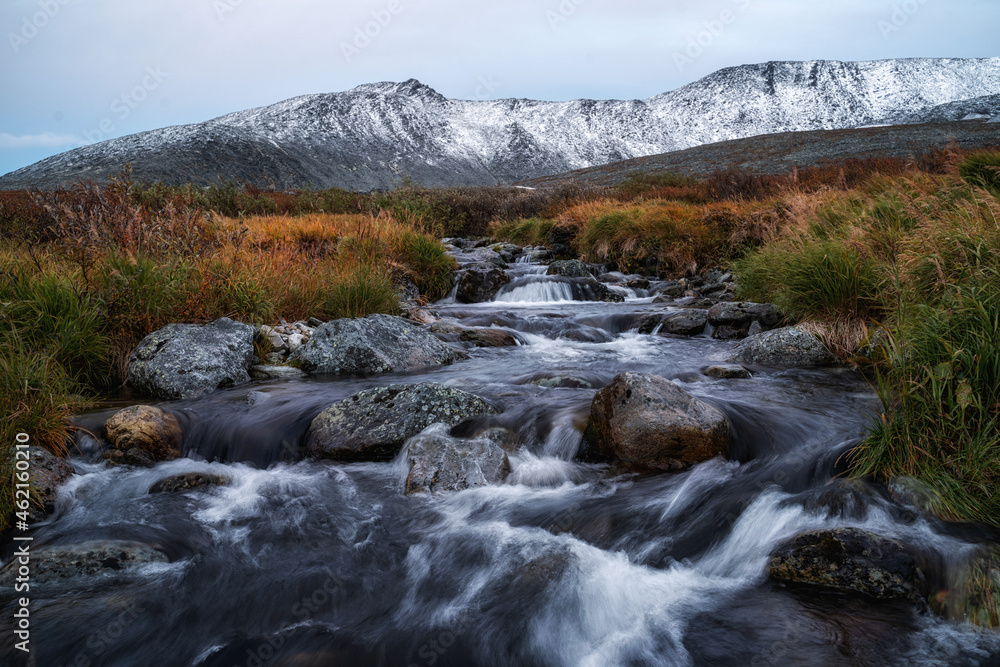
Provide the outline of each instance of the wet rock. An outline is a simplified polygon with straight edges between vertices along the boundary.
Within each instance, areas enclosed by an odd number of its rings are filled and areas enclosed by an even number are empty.
[[[553,253],[548,249],[539,245],[538,247],[526,247],[525,250],[530,262],[534,263],[543,264],[552,260],[553,258]]]
[[[445,344],[423,329],[402,318],[388,315],[373,315],[368,317],[333,320],[319,327],[307,343],[291,356],[291,360],[298,360],[306,372],[364,375],[372,375],[451,363],[467,356],[463,352]]]
[[[175,417],[154,406],[138,405],[121,410],[108,419],[104,426],[105,438],[113,449],[105,454],[106,458],[116,463],[130,463],[133,459],[135,465],[146,465],[153,462],[172,459],[179,456],[183,437],[181,428]],[[144,455],[137,455],[136,451]]]
[[[493,301],[501,287],[510,282],[510,277],[505,271],[492,264],[482,263],[465,265],[457,274],[458,287],[455,299],[462,303],[483,303]]]
[[[570,260],[558,260],[551,263],[548,268],[546,274],[549,275],[557,275],[578,278],[589,278],[593,277],[589,269],[585,263],[577,259]]]
[[[614,291],[588,274],[586,278],[574,278],[578,291],[584,296],[586,300],[619,303],[625,301],[625,296],[619,293]]]
[[[709,367],[704,370],[704,374],[708,376],[723,379],[748,379],[752,377],[752,374],[742,366],[733,364],[726,364],[722,365],[714,365]]]
[[[492,328],[473,328],[471,329],[464,329],[459,333],[460,340],[473,343],[478,347],[506,347],[518,345],[518,339],[509,331]]]
[[[531,381],[531,384],[547,388],[581,388],[590,389],[594,388],[592,383],[584,379],[566,376],[554,376],[552,377],[541,378]]]
[[[798,367],[816,367],[834,365],[838,363],[838,359],[824,348],[822,343],[816,336],[797,327],[787,327],[769,331],[749,337],[736,345],[726,359],[727,363],[775,365]]]
[[[508,264],[499,253],[487,248],[478,248],[467,255],[473,260],[472,263],[479,264],[489,264],[501,269],[508,269]]]
[[[149,489],[148,494],[181,492],[203,487],[227,485],[229,481],[225,476],[207,473],[194,472],[176,475],[166,478],[155,483]]]
[[[584,435],[584,459],[615,459],[665,470],[680,469],[690,464],[727,454],[730,434],[730,422],[722,412],[687,393],[665,378],[630,372],[618,376],[594,397],[588,422]]]
[[[277,365],[257,365],[251,367],[249,372],[252,379],[257,380],[300,379],[306,377],[306,373],[299,369],[291,366]]]
[[[753,334],[771,330],[785,318],[774,304],[761,304],[749,302],[724,302],[713,306],[708,312],[708,321],[717,330],[712,334],[714,338],[725,340],[741,339]],[[753,333],[749,329],[756,324]]]
[[[509,264],[514,262],[516,257],[523,253],[523,248],[514,244],[508,243],[498,243],[490,246],[490,249],[499,254],[504,261]]]
[[[640,321],[639,328],[639,333],[648,334],[652,333],[687,336],[694,336],[703,333],[708,321],[706,310],[691,309],[681,312],[668,313],[667,315],[653,315],[647,316]]]
[[[512,471],[506,451],[492,438],[485,435],[474,439],[463,439],[450,436],[446,424],[436,424],[408,441],[406,458],[410,468],[405,484],[405,493],[456,491],[501,483]]]
[[[802,534],[774,551],[768,567],[768,573],[771,579],[784,582],[810,585],[840,591],[861,593],[878,599],[918,599],[920,586],[923,577],[913,553],[901,542],[855,528],[843,528]]]
[[[552,252],[556,260],[575,258],[577,254],[572,247],[572,243],[576,236],[575,230],[564,227],[553,227],[550,231],[548,238],[549,244],[552,249]]]
[[[29,457],[29,476],[32,500],[28,510],[30,523],[39,522],[55,510],[55,500],[59,487],[74,474],[73,466],[65,459],[56,455],[41,447],[31,446],[26,450]],[[12,457],[16,457],[16,453],[12,453]],[[18,459],[14,458],[13,464]]]
[[[654,299],[654,303],[659,303],[668,302],[676,298],[679,298],[683,296],[686,288],[677,281],[669,281],[657,290],[656,299]]]
[[[333,404],[313,420],[306,438],[306,452],[312,456],[344,461],[375,460],[388,460],[395,456],[407,439],[416,435],[432,424],[443,423],[452,426],[479,415],[496,413],[496,409],[482,398],[444,385],[427,383],[414,385],[392,385],[364,391]]]
[[[164,563],[169,561],[164,553],[148,545],[139,543],[111,541],[93,541],[79,544],[54,546],[31,551],[31,583],[44,583],[50,581],[80,576],[89,576],[125,570],[151,563]],[[0,583],[6,586],[12,585],[17,576],[18,564],[15,558],[0,573]]]
[[[219,388],[236,386],[250,381],[248,370],[254,359],[253,341],[255,333],[254,327],[224,317],[205,325],[170,324],[146,336],[129,358],[127,376],[128,385],[136,393],[156,398],[173,399],[196,397]]]

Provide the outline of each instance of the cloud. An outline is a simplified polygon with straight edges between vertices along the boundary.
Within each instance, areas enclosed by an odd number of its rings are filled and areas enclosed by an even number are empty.
[[[16,136],[6,133],[0,133],[0,149],[15,149],[36,148],[40,147],[49,148],[81,145],[85,142],[80,138],[73,135],[45,132],[41,134],[33,134]]]

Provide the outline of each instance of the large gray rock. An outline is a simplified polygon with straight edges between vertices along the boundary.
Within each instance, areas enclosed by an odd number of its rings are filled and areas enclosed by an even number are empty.
[[[617,376],[610,384],[595,395],[584,435],[584,448],[581,454],[584,459],[613,459],[660,469],[674,470],[727,453],[731,428],[729,420],[721,411],[690,395],[663,377],[629,372]]]
[[[254,327],[224,317],[205,325],[170,324],[146,336],[130,357],[127,375],[128,384],[135,393],[156,398],[173,399],[196,397],[219,388],[234,386],[251,381],[248,371],[254,360],[253,340],[255,333]]]
[[[500,288],[510,282],[510,277],[504,270],[492,264],[484,263],[477,263],[464,266],[457,274],[458,287],[455,299],[462,303],[482,303],[494,300]]]
[[[473,439],[463,439],[451,437],[446,424],[435,424],[408,441],[406,457],[409,465],[409,471],[405,485],[405,493],[456,491],[500,483],[510,474],[511,468],[507,454],[496,440],[485,436]]]
[[[467,255],[473,259],[473,263],[486,263],[491,264],[499,268],[505,269],[509,266],[500,253],[489,248],[477,248]]]
[[[800,367],[816,367],[834,365],[838,363],[838,359],[826,349],[816,336],[797,327],[786,327],[750,336],[735,346],[726,359],[727,363],[773,365]]]
[[[558,260],[551,263],[546,271],[547,275],[557,275],[578,278],[586,278],[593,277],[589,269],[585,263],[577,259],[570,260]]]
[[[427,383],[415,385],[392,385],[364,391],[333,404],[313,420],[306,438],[306,452],[312,456],[344,461],[387,460],[397,455],[406,440],[418,434],[432,424],[443,423],[452,426],[479,415],[496,413],[496,409],[480,397],[444,385]]]
[[[913,599],[918,598],[923,577],[913,553],[900,542],[855,528],[843,528],[802,534],[777,548],[773,554],[768,569],[769,577],[779,581],[800,584],[806,584],[839,591],[856,592],[880,599],[904,598]]]
[[[749,302],[724,302],[713,306],[708,312],[708,321],[715,329],[713,337],[719,339],[729,340],[746,338],[750,334],[771,330],[785,318],[774,304],[761,304]]]
[[[29,523],[35,523],[41,521],[55,510],[55,500],[59,487],[74,474],[73,468],[67,460],[56,455],[41,447],[32,446],[27,449],[30,466],[28,471],[31,488],[32,501],[29,506]],[[12,457],[16,455],[12,451]]]
[[[335,320],[318,327],[310,340],[291,356],[291,360],[299,360],[303,369],[311,373],[324,373],[370,375],[409,370],[429,366],[448,364],[465,357],[464,353],[442,342],[414,323],[400,317],[385,315],[373,315],[368,317]]]
[[[169,560],[164,553],[146,544],[114,541],[94,541],[79,544],[55,546],[31,551],[31,583],[39,583],[73,577],[115,572],[133,568],[150,563],[163,563]],[[18,564],[16,558],[0,571],[0,584],[7,586],[12,584],[17,576]]]

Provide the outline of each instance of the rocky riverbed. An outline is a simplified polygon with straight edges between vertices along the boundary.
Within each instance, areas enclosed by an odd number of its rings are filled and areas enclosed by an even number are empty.
[[[129,377],[140,403],[79,416],[78,446],[69,463],[37,457],[48,490],[33,531],[32,626],[40,664],[301,665],[965,665],[994,664],[1000,654],[998,635],[963,624],[946,601],[968,564],[995,536],[978,527],[947,525],[922,512],[915,497],[867,480],[845,480],[846,459],[878,404],[870,387],[773,306],[735,302],[732,276],[718,269],[674,281],[618,273],[563,256],[565,251],[455,238],[450,246],[460,266],[452,296],[433,305],[405,297],[405,315],[251,326],[223,319],[204,326],[173,325],[150,336],[132,356]],[[0,583],[11,585],[13,545],[6,546]],[[8,595],[1,604],[7,617],[15,604]],[[19,658],[5,645],[4,661]]]

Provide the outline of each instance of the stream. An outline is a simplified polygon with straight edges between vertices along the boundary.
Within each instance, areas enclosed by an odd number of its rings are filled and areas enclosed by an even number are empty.
[[[700,372],[733,345],[707,336],[684,338],[635,333],[642,315],[669,310],[642,290],[629,291],[624,303],[582,302],[564,279],[544,276],[543,265],[512,264],[513,281],[490,303],[468,305],[445,301],[431,307],[441,316],[459,318],[463,326],[499,326],[517,333],[521,346],[468,349],[471,358],[448,366],[376,377],[256,382],[188,401],[161,403],[185,428],[185,456],[150,468],[105,468],[93,441],[84,437],[73,461],[77,474],[61,489],[54,515],[34,527],[32,549],[100,540],[122,540],[152,545],[170,560],[106,574],[31,584],[32,643],[37,666],[79,665],[229,667],[357,665],[415,666],[866,665],[1000,665],[1000,634],[936,616],[911,604],[817,590],[792,590],[766,579],[769,553],[803,531],[853,526],[898,539],[935,555],[944,574],[985,538],[972,527],[952,528],[868,485],[845,482],[843,457],[862,434],[879,402],[870,387],[853,370],[753,368],[753,379],[717,380]],[[304,459],[301,448],[311,420],[332,403],[371,386],[439,382],[480,395],[504,411],[488,420],[517,433],[520,445],[505,484],[451,493],[403,495],[406,461],[342,464]],[[661,375],[726,413],[734,426],[730,458],[709,460],[677,474],[646,474],[574,460],[594,394],[624,370]],[[231,479],[229,485],[175,493],[148,494],[155,481],[186,472],[217,473]],[[96,432],[114,409],[81,416],[79,425]],[[0,662],[14,665],[21,659],[5,633]],[[6,624],[15,605],[8,587],[0,600]],[[15,547],[6,545],[1,555],[8,562]]]

